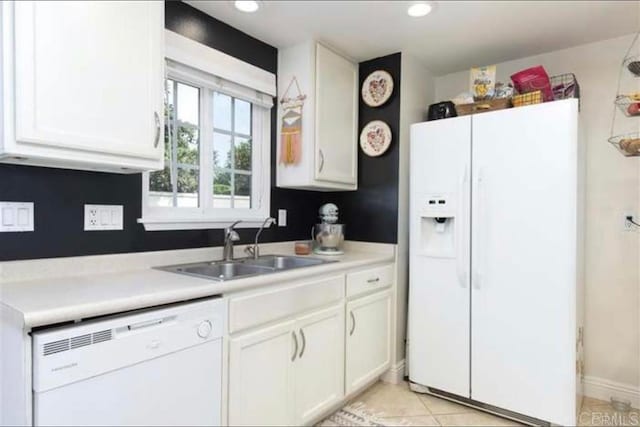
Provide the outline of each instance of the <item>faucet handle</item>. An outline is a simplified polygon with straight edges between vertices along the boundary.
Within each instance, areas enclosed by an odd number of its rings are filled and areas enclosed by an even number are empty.
[[[231,240],[235,241],[239,240],[239,238],[237,232],[235,232],[234,227],[243,221],[239,220],[231,224],[229,227],[225,228],[225,238],[227,237],[231,238]],[[234,232],[236,237],[235,239],[231,237]]]
[[[253,257],[255,253],[255,247],[252,245],[247,245],[244,250],[245,253],[249,256]]]

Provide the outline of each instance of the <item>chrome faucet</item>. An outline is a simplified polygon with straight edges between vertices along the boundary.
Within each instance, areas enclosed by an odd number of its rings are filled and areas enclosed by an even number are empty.
[[[233,223],[225,229],[225,235],[223,253],[223,261],[233,261],[233,243],[240,240],[238,233],[233,229],[238,223],[243,222],[240,220]]]
[[[260,228],[256,234],[255,238],[254,245],[246,247],[244,252],[256,259],[259,257],[259,247],[258,243],[259,237],[264,228],[271,225],[276,223],[275,219],[271,217],[267,217]]]

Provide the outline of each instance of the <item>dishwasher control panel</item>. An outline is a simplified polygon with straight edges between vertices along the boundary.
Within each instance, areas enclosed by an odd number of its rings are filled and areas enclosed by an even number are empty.
[[[213,340],[221,340],[226,330],[227,299],[215,298],[189,303],[177,304],[90,320],[73,325],[40,330],[33,333],[33,387],[35,392],[40,392],[141,362],[147,359],[171,353]]]

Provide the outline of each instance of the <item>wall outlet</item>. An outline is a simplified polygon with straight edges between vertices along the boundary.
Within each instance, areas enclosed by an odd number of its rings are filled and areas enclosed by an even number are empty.
[[[278,212],[278,226],[281,227],[285,227],[287,224],[287,210],[285,209],[279,209]]]
[[[34,231],[34,203],[30,202],[0,202],[0,232],[27,232]]]
[[[84,215],[84,231],[123,230],[123,205],[84,205],[85,214]]]

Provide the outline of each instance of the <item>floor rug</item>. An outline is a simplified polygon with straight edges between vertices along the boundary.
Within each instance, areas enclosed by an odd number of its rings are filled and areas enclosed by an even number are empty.
[[[370,410],[368,410],[365,404],[361,402],[355,402],[347,405],[322,421],[316,425],[320,427],[345,426],[369,426],[380,427],[392,425],[395,426],[404,426],[410,424],[407,422],[400,422],[394,421],[393,424],[388,424],[380,418],[385,415],[382,413],[376,413]]]

